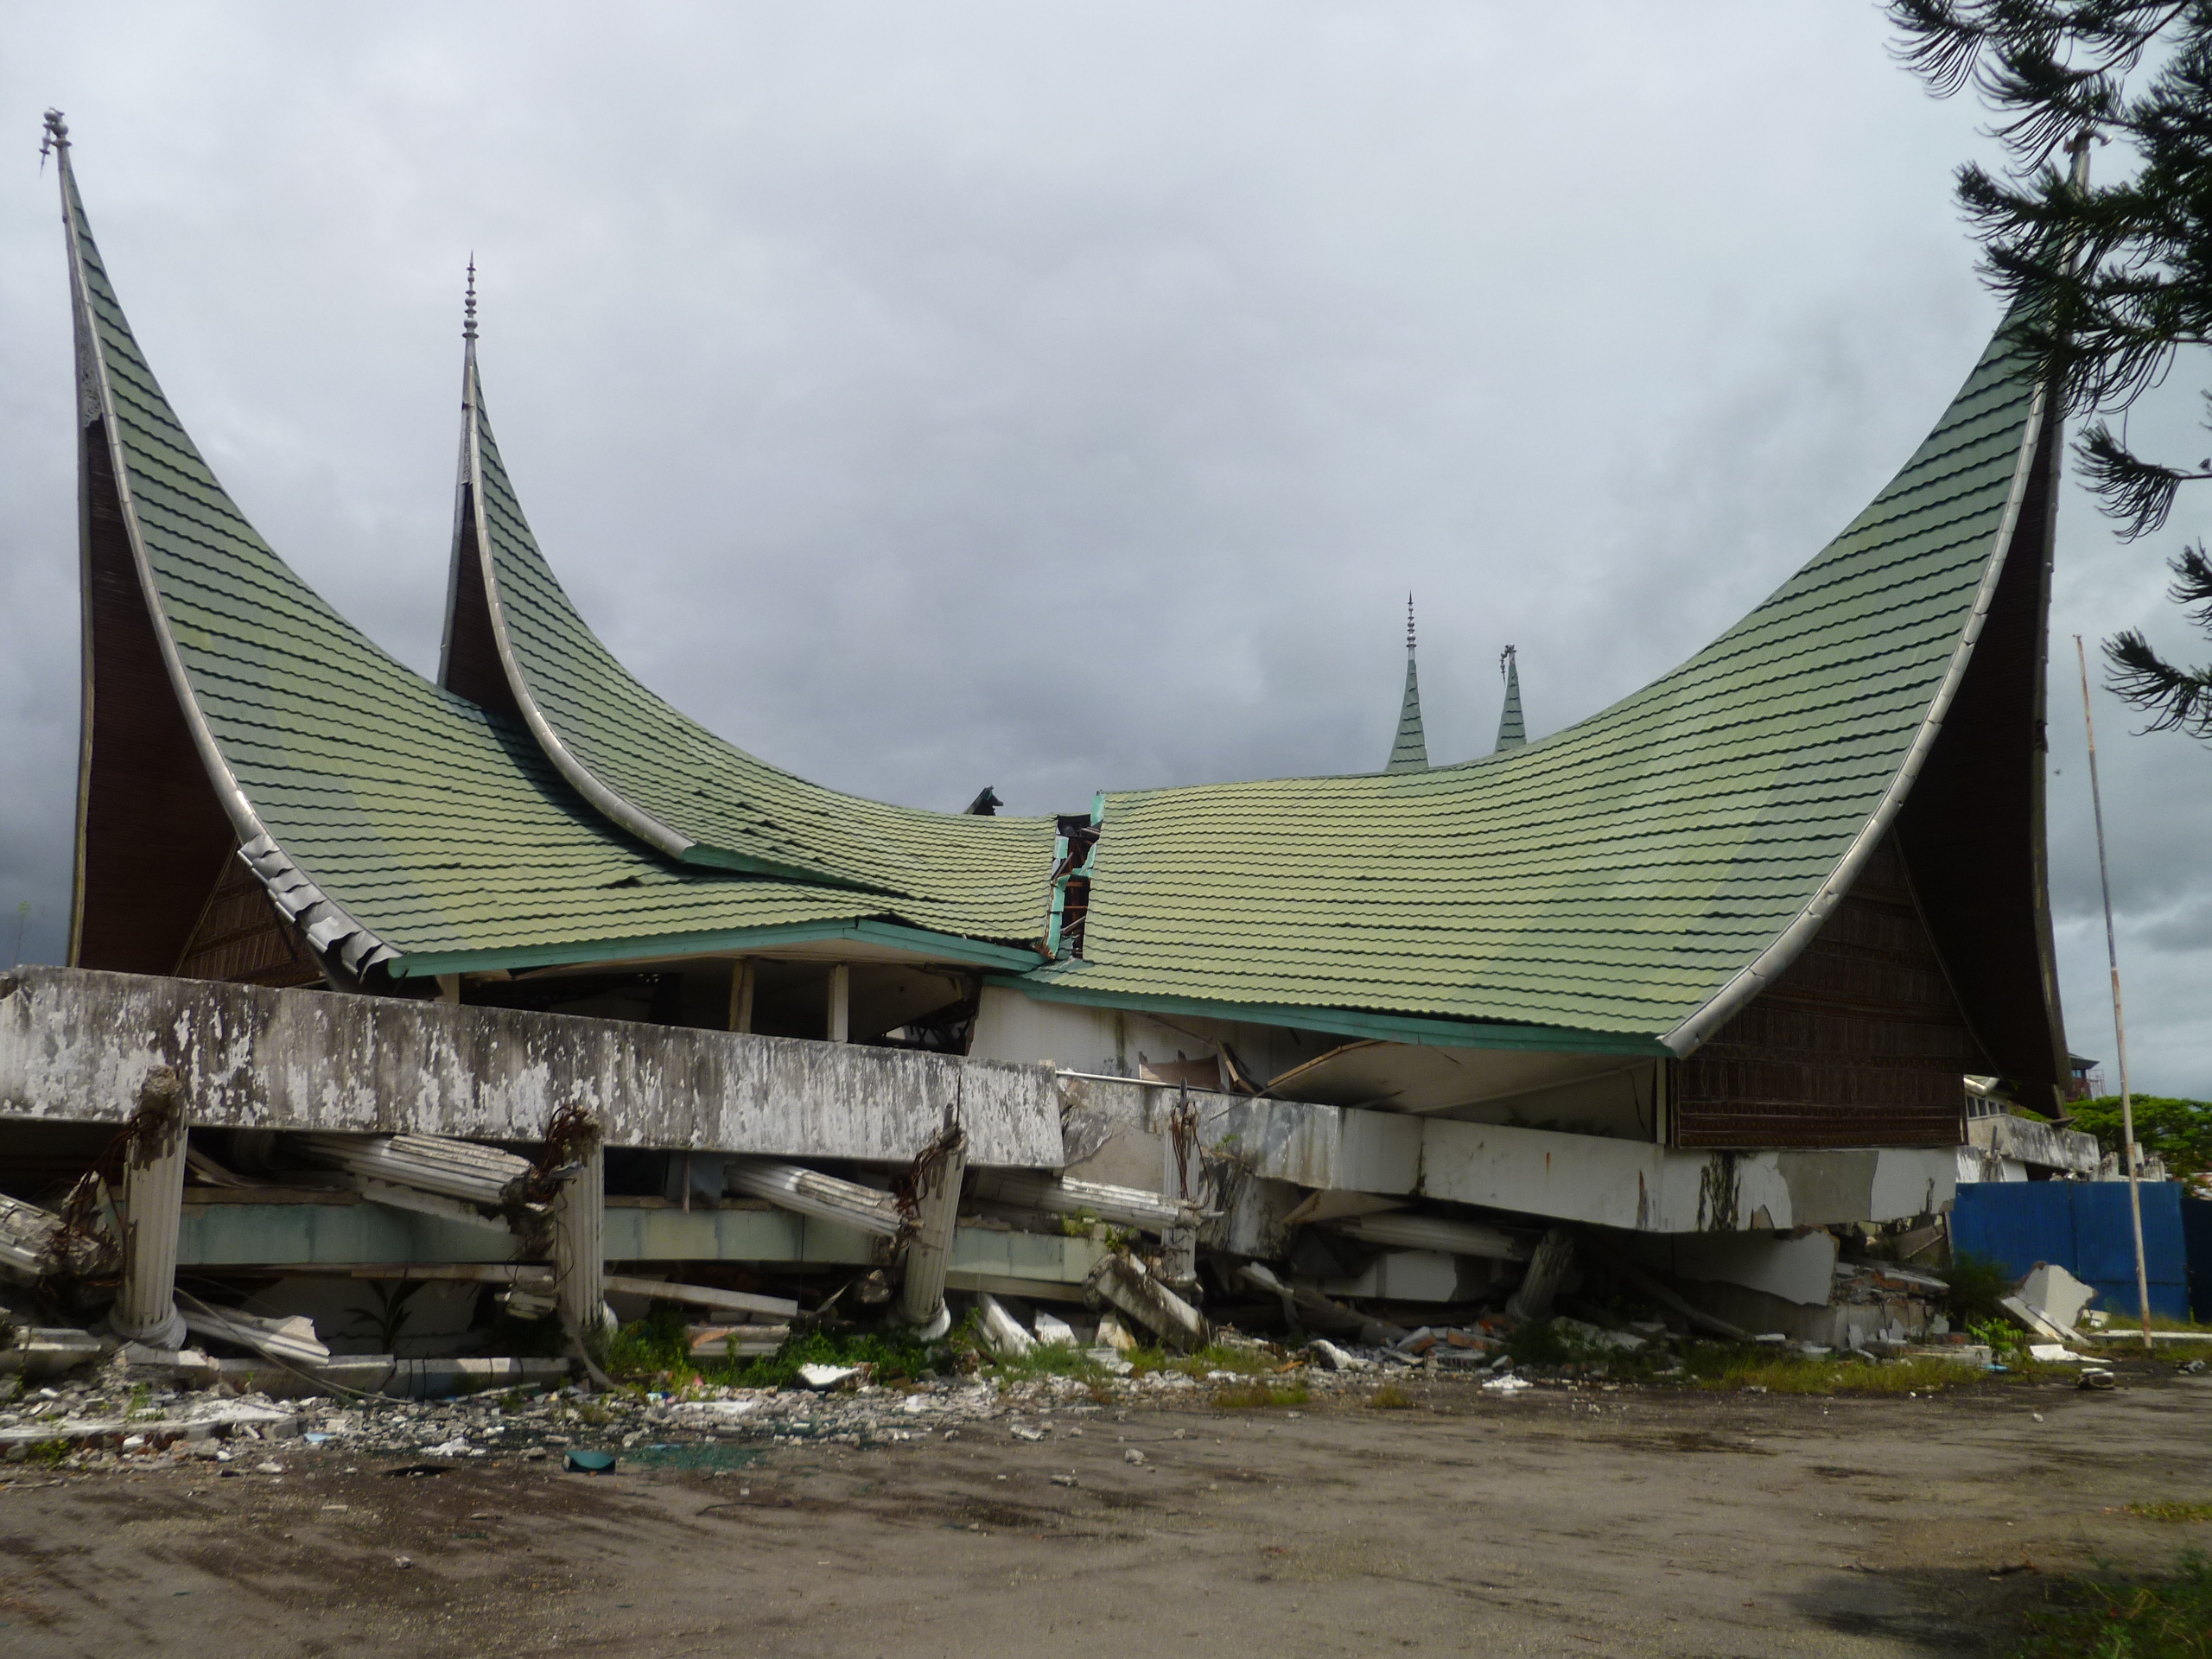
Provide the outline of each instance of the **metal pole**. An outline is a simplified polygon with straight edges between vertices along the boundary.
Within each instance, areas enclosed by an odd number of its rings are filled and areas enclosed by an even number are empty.
[[[2123,1154],[2126,1167],[2139,1313],[2145,1352],[2155,1351],[2151,1327],[2139,1183],[2139,1156],[2133,1132],[2121,992],[2101,809],[2093,719],[2082,636],[2075,635],[2080,671],[2111,983],[2123,1117]]]

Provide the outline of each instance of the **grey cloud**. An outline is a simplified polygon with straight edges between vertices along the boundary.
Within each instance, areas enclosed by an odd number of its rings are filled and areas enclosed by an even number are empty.
[[[449,524],[461,264],[482,265],[488,405],[543,545],[607,640],[658,690],[755,753],[843,787],[945,807],[992,782],[1019,810],[1071,810],[1097,788],[1379,766],[1396,717],[1403,594],[1417,591],[1432,755],[1484,752],[1497,721],[1498,648],[1516,642],[1535,732],[1582,718],[1691,653],[1822,544],[1895,469],[1946,403],[1995,319],[1948,199],[1949,168],[1977,148],[1975,109],[1929,100],[1889,60],[1876,8],[1405,6],[630,8],[416,8],[340,17],[272,7],[127,8],[19,16],[0,88],[28,147],[45,104],[69,110],[94,225],[146,348],[189,426],[263,533],[345,612],[410,664],[433,665]],[[51,188],[26,159],[0,195],[0,925],[29,898],[34,955],[61,950],[74,748],[75,632],[67,321]],[[2189,931],[2212,895],[2201,851],[2212,756],[2177,739],[2132,738],[2113,707],[2104,745],[2141,1086],[2212,1095],[2202,1020],[2212,966]],[[2063,709],[2054,719],[2053,873],[2076,1046],[2101,1017],[2094,860]],[[2120,547],[2078,498],[2068,501],[2056,637],[2167,619],[2155,549]]]

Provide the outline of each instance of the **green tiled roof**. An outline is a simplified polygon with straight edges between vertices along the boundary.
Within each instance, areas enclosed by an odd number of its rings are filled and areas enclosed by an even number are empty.
[[[831,935],[906,944],[1001,968],[1037,995],[1201,1010],[1402,1039],[1647,1051],[1693,1028],[1820,918],[1897,807],[1969,654],[2038,437],[2041,403],[2023,366],[1994,344],[1905,469],[1841,535],[1722,639],[1646,689],[1563,733],[1452,767],[1108,794],[1091,861],[1080,955],[1036,968],[1054,855],[1051,822],[909,811],[816,787],[726,744],[663,702],[613,660],[575,610],[532,540],[470,378],[479,538],[505,671],[530,726],[434,686],[388,657],[328,607],[255,534],[183,433],[133,341],[85,225],[65,154],[64,182],[90,366],[112,406],[113,444],[153,602],[233,819],[273,892],[303,877],[337,917],[410,972],[724,949]]]
[[[536,544],[486,415],[471,346],[468,404],[483,509],[480,543],[490,550],[481,572],[499,623],[499,649],[516,702],[543,723],[548,758],[623,824],[685,864],[787,874],[871,890],[913,925],[985,939],[1028,942],[1044,934],[1055,830],[1052,820],[933,812],[886,804],[813,785],[727,743],[650,691],[608,652],[576,609]]]
[[[1080,960],[1046,966],[1033,980],[1090,1001],[1151,995],[1205,1003],[1341,1008],[1662,1037],[1681,1027],[1803,916],[1901,797],[1900,779],[1956,664],[1962,667],[2033,452],[2041,403],[2025,371],[2000,342],[1990,347],[1935,429],[1891,484],[1834,541],[1721,639],[1643,690],[1553,737],[1465,764],[1404,774],[1305,779],[1108,794]]]
[[[855,932],[961,955],[963,941],[916,937],[957,908],[938,899],[918,905],[846,889],[683,868],[656,855],[604,821],[561,781],[524,729],[432,684],[384,652],[327,604],[262,539],[221,486],[173,412],[132,336],[91,235],[65,151],[62,188],[76,270],[88,400],[105,397],[113,410],[111,442],[159,626],[171,638],[188,702],[216,755],[217,785],[244,842],[263,835],[350,921],[425,972],[513,950],[542,961],[680,940],[690,950],[761,929],[782,935]],[[1027,931],[1042,932],[1050,835],[1027,870]],[[1014,905],[1003,899],[975,916],[976,937],[1019,935]],[[978,948],[971,957],[1009,968],[1036,960],[1033,952]]]

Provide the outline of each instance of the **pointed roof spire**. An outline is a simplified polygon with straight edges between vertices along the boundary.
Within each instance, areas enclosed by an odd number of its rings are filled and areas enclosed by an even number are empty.
[[[1510,643],[1501,653],[1500,664],[1501,673],[1505,682],[1505,693],[1494,752],[1525,746],[1527,740],[1517,676],[1517,650]]]
[[[1402,711],[1394,744],[1384,771],[1392,773],[1428,769],[1422,718],[1420,706],[1415,662],[1415,632],[1413,596],[1408,593],[1407,637],[1408,663]]]

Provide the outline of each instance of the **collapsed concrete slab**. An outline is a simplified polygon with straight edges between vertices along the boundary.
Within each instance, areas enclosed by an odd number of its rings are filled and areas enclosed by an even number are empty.
[[[531,1012],[44,967],[24,967],[0,977],[0,1117],[120,1123],[156,1067],[175,1066],[197,1126],[537,1140],[555,1110],[573,1104],[598,1119],[607,1145],[907,1163],[924,1149],[957,1105],[973,1165],[1058,1169],[1063,1157],[1058,1095],[1048,1068],[942,1055]]]

